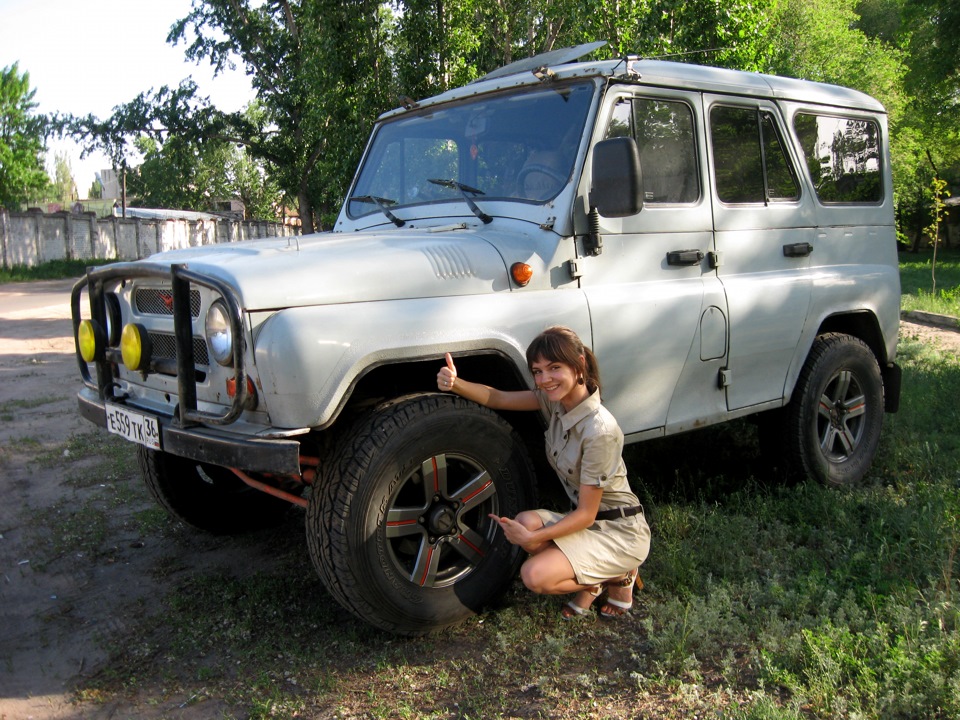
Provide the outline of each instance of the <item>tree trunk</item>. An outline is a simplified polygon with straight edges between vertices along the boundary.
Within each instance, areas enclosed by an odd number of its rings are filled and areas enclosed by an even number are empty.
[[[306,234],[314,232],[316,228],[312,204],[306,190],[302,187],[298,195],[299,212],[301,223],[301,233]]]

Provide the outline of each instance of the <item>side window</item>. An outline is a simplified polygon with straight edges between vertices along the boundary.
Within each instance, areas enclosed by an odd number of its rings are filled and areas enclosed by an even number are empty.
[[[794,124],[818,198],[824,203],[879,203],[883,197],[880,157],[880,136],[878,124],[870,120],[808,114],[801,113],[795,117]]]
[[[794,169],[785,151],[783,142],[772,115],[767,112],[749,108],[718,106],[711,111],[710,124],[714,157],[715,179],[719,200],[729,204],[763,203],[799,199],[799,188]]]
[[[639,98],[631,101],[623,100],[615,107],[605,138],[633,136],[636,141],[640,155],[646,203],[694,203],[700,196],[700,185],[696,159],[696,146],[692,110],[682,102],[657,99]]]

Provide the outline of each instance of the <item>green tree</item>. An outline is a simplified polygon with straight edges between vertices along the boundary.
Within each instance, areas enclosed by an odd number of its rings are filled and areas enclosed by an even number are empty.
[[[279,219],[284,206],[284,195],[262,161],[255,160],[246,150],[233,146],[224,169],[231,196],[241,200],[245,208],[245,217],[249,219],[263,219],[274,218]]]
[[[245,0],[206,0],[195,2],[191,14],[174,25],[168,38],[173,44],[193,38],[186,48],[187,57],[196,61],[208,60],[217,70],[239,61],[251,77],[262,114],[258,118],[209,114],[199,134],[228,130],[234,140],[245,145],[253,158],[268,163],[273,177],[284,191],[297,198],[302,224],[308,230],[332,223],[374,118],[392,104],[393,80],[387,53],[391,16],[383,4],[375,0],[278,0],[266,4]]]
[[[178,135],[170,135],[162,143],[151,137],[142,136],[135,141],[136,148],[143,156],[142,163],[128,172],[127,181],[128,202],[132,206],[168,208],[203,211],[215,210],[217,200],[229,196],[227,177],[223,170],[233,147],[224,141],[191,142]]]
[[[43,156],[45,151],[46,131],[46,117],[34,113],[36,106],[34,100],[35,90],[30,90],[29,73],[19,73],[18,63],[0,70],[0,206],[15,209],[44,195],[49,184],[49,178],[45,170]]]
[[[56,152],[54,162],[54,176],[52,186],[50,187],[49,198],[65,207],[77,199],[77,191],[69,159],[66,153]]]

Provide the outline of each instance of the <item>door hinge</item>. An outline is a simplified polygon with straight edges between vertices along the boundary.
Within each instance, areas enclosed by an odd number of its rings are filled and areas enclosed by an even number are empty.
[[[732,381],[732,371],[728,368],[720,368],[718,375],[718,388],[721,389],[725,388],[731,385]]]
[[[579,263],[578,259],[570,259],[567,263],[569,273],[571,280],[575,280],[580,278],[582,274],[580,270]]]
[[[711,251],[707,253],[708,264],[711,269],[716,269],[722,265],[722,253],[714,251]]]

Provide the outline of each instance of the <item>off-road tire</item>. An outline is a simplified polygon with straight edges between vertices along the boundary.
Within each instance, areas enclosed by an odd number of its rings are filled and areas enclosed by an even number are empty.
[[[343,438],[326,465],[308,506],[306,529],[309,552],[315,567],[334,598],[360,619],[391,632],[415,636],[461,622],[497,598],[515,575],[523,556],[519,548],[509,543],[488,513],[512,517],[534,503],[534,472],[524,443],[508,423],[494,412],[452,395],[427,394],[396,400],[361,418]]]
[[[790,402],[782,414],[783,449],[786,469],[834,486],[847,486],[859,483],[869,471],[879,444],[884,412],[884,387],[878,363],[872,351],[862,340],[846,334],[828,333],[816,339],[801,371]]]
[[[137,455],[139,467],[147,488],[156,501],[174,517],[191,526],[215,534],[232,534],[252,531],[278,525],[290,509],[290,503],[249,487],[226,468],[210,465],[140,446]]]

